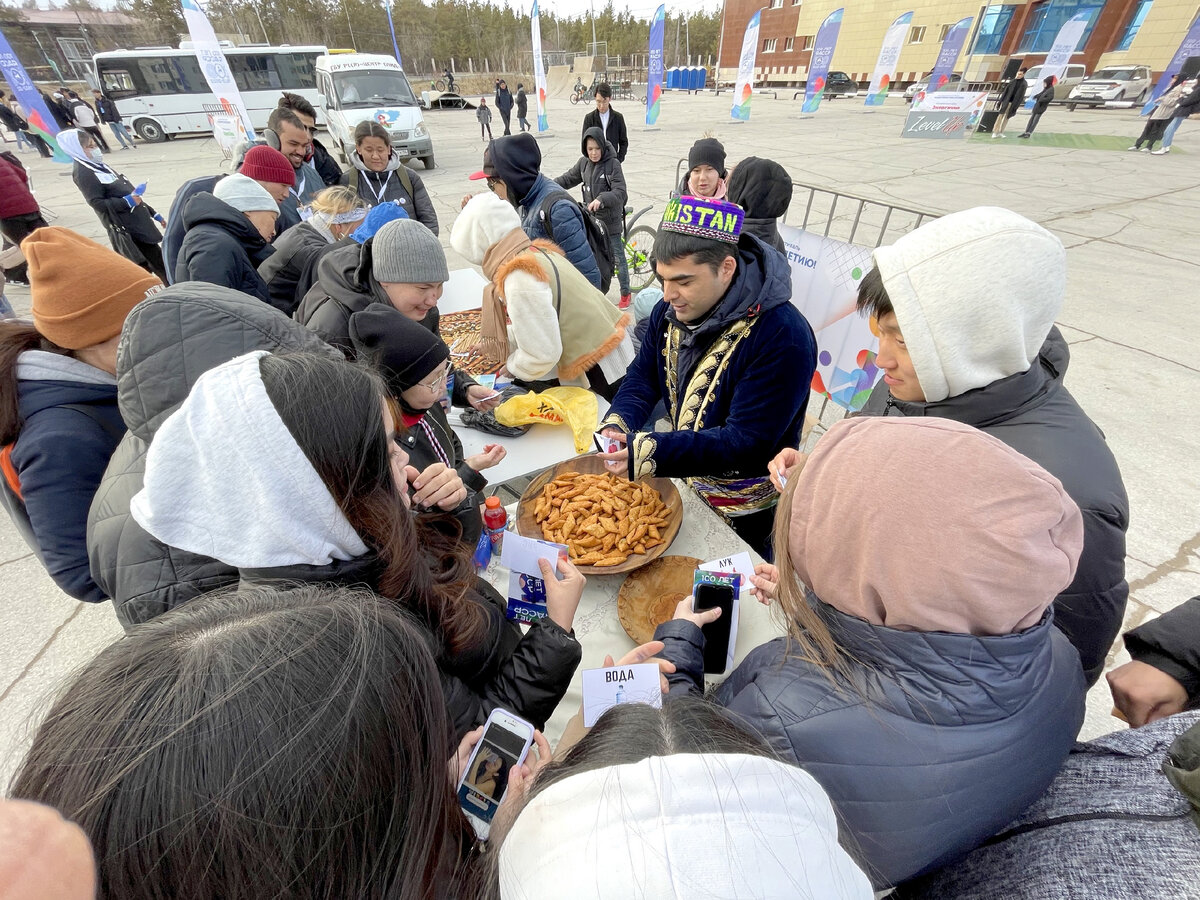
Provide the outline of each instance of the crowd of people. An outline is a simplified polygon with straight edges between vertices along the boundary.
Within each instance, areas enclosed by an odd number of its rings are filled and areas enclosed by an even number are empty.
[[[1192,896],[1200,866],[1200,713],[1200,597],[1123,636],[1133,661],[1107,674],[1115,704],[1132,730],[1076,745],[1087,689],[1098,681],[1124,621],[1129,506],[1118,465],[1101,432],[1064,385],[1070,351],[1055,325],[1067,287],[1066,249],[1050,231],[1009,210],[983,206],[945,215],[874,251],[856,302],[878,336],[881,377],[862,413],[829,428],[809,455],[799,450],[819,346],[797,306],[777,224],[791,200],[792,181],[780,163],[752,156],[732,166],[715,137],[697,139],[655,237],[657,288],[632,299],[618,246],[592,240],[591,215],[613,236],[624,218],[626,130],[602,85],[582,130],[580,161],[555,180],[531,135],[510,131],[496,86],[506,133],[489,142],[475,179],[487,181],[448,227],[450,245],[486,276],[479,346],[517,386],[584,385],[612,402],[599,427],[619,448],[598,455],[617,476],[678,478],[761,556],[751,593],[776,611],[785,635],[750,651],[716,689],[705,692],[703,628],[721,615],[683,600],[650,641],[609,665],[656,663],[663,681],[663,706],[618,705],[551,748],[539,730],[526,763],[514,765],[486,847],[470,828],[454,792],[491,711],[503,708],[542,729],[561,703],[584,655],[573,624],[588,579],[566,559],[545,583],[547,616],[526,629],[506,618],[506,601],[473,567],[488,471],[505,457],[500,443],[467,456],[442,403],[487,413],[500,399],[455,363],[439,332],[438,302],[450,273],[429,196],[372,122],[358,128],[351,172],[331,171],[312,136],[312,108],[285,94],[263,144],[242,148],[232,173],[188,181],[162,220],[83,124],[59,134],[81,192],[106,226],[112,249],[22,212],[32,320],[0,323],[0,500],[53,579],[72,598],[110,603],[127,634],[88,664],[57,697],[0,807],[0,831],[39,836],[19,847],[22,877],[63,897],[547,897],[873,897],[1050,897]],[[0,885],[15,855],[0,846]]]

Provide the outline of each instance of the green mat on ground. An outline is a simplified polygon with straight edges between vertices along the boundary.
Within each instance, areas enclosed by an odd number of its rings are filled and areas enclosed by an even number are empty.
[[[1128,136],[1110,136],[1045,132],[1036,132],[1027,139],[1019,138],[1020,129],[1010,126],[1004,138],[993,139],[992,134],[985,132],[976,132],[971,139],[975,141],[993,141],[997,143],[1006,143],[1027,144],[1036,146],[1078,149],[1111,150],[1125,151],[1136,141],[1136,135]],[[1176,153],[1179,149],[1173,146],[1171,152]]]

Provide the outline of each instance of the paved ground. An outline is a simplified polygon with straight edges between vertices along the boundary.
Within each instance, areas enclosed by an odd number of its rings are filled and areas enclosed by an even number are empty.
[[[1070,250],[1069,293],[1059,321],[1073,348],[1067,384],[1105,432],[1122,468],[1132,507],[1127,566],[1132,592],[1128,624],[1135,625],[1200,592],[1200,480],[1195,463],[1200,423],[1200,374],[1191,333],[1200,274],[1196,237],[1200,230],[1199,121],[1184,124],[1175,141],[1180,151],[1164,157],[1118,151],[1032,145],[1013,136],[1003,141],[930,141],[899,138],[905,105],[897,99],[872,114],[853,101],[826,103],[814,117],[799,118],[799,104],[757,96],[749,124],[728,123],[729,97],[666,95],[658,130],[646,131],[631,104],[625,104],[632,146],[624,169],[635,207],[653,203],[658,213],[675,179],[676,163],[695,139],[710,131],[725,142],[731,162],[752,154],[774,158],[787,166],[795,181],[940,213],[982,204],[1006,205],[1056,231]],[[5,652],[0,659],[0,780],[7,780],[50,696],[76,668],[121,634],[109,606],[83,606],[60,594],[4,520],[0,525],[0,594]],[[440,168],[423,175],[443,222],[443,244],[462,195],[475,187],[465,176],[479,167],[483,147],[472,112],[446,111],[428,115]],[[211,140],[196,138],[114,153],[110,161],[138,181],[149,179],[148,200],[164,212],[182,180],[218,168],[219,152]],[[41,201],[63,224],[103,241],[103,232],[91,211],[81,203],[66,170],[26,154]],[[1133,111],[1050,110],[1038,132],[1134,138],[1142,128]],[[542,141],[548,172],[567,170],[579,155],[578,124],[586,110],[555,100],[550,107],[551,136]],[[1111,700],[1103,683],[1092,692],[1083,735],[1088,738],[1122,726],[1108,716]],[[28,292],[10,288],[12,302],[21,313],[28,310]],[[790,218],[795,223],[804,211],[799,199]],[[450,251],[452,269],[466,264]]]

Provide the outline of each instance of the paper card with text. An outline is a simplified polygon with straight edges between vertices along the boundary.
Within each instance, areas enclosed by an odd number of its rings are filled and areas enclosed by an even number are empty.
[[[525,624],[532,624],[548,615],[545,585],[542,578],[515,572],[510,572],[507,596],[507,618]]]
[[[753,568],[748,553],[741,553],[734,556],[701,565],[694,574],[694,586],[704,583],[724,584],[733,588],[734,594],[729,630],[728,649],[724,673],[731,672],[733,668],[742,596],[741,591],[748,590],[749,578],[740,572],[710,569],[707,567],[728,564],[743,567],[748,564]]]
[[[643,703],[659,709],[663,705],[658,666],[652,663],[583,670],[582,678],[584,726],[591,728],[601,715],[613,706],[624,703]]]
[[[559,558],[568,558],[568,547],[564,544],[559,544],[528,538],[510,531],[505,533],[500,560],[501,564],[513,572],[518,572],[530,575],[540,575],[539,560],[543,558],[549,560],[557,574]]]
[[[697,567],[700,571],[736,573],[742,575],[741,588],[742,592],[750,589],[751,583],[750,579],[754,574],[754,564],[749,552],[742,552],[731,556],[703,563]]]

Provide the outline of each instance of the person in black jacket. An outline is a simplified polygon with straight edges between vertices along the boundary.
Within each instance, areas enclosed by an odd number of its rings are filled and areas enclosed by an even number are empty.
[[[628,309],[631,299],[627,261],[623,242],[624,226],[624,210],[628,197],[623,171],[614,148],[605,138],[600,126],[586,130],[581,141],[582,155],[573,167],[554,181],[566,190],[582,184],[583,202],[600,220],[605,226],[616,262],[621,297],[619,303],[620,309]]]
[[[727,199],[743,208],[746,216],[743,231],[753,235],[786,255],[786,248],[777,228],[777,219],[785,215],[791,201],[793,190],[791,178],[781,165],[771,160],[754,157],[748,157],[737,164],[729,176],[727,184]]]
[[[301,95],[284,91],[276,107],[293,111],[309,131],[311,139],[311,155],[309,160],[326,186],[338,185],[343,174],[342,169],[334,158],[316,137],[317,125],[315,109],[309,101]]]
[[[96,213],[108,232],[114,249],[151,271],[165,284],[167,280],[161,249],[162,235],[159,226],[165,227],[167,221],[145,202],[142,195],[127,178],[104,163],[102,153],[86,132],[69,129],[56,135],[56,140],[62,150],[74,161],[73,180],[85,199]]]
[[[1107,673],[1107,678],[1116,708],[1132,727],[1139,727],[1180,712],[1200,702],[1200,595],[1126,633],[1123,641],[1133,660]]]
[[[53,97],[49,96],[43,91],[39,91],[44,102],[58,126],[59,130],[71,129],[75,127],[69,110],[65,103],[65,96],[60,92],[55,91]]]
[[[509,90],[506,81],[502,79],[497,81],[495,93],[494,102],[504,124],[504,135],[511,135],[510,120],[514,102],[513,96]]]
[[[1013,79],[1006,85],[997,102],[997,116],[993,126],[992,137],[997,138],[1004,137],[1004,131],[1009,121],[1018,111],[1024,103],[1028,86],[1025,77],[1026,69],[1021,67]]]
[[[1178,103],[1171,120],[1164,131],[1162,144],[1158,150],[1151,151],[1153,155],[1162,155],[1169,153],[1174,135],[1184,120],[1200,111],[1200,81],[1193,81],[1191,88]]]
[[[270,304],[271,297],[266,284],[256,269],[275,251],[269,242],[274,236],[275,223],[278,216],[278,205],[267,191],[247,176],[235,174],[221,180],[211,193],[201,193],[192,197],[182,213],[186,230],[176,266],[175,281],[202,281],[239,290]]]
[[[1047,76],[1043,81],[1043,89],[1035,95],[1033,108],[1030,119],[1024,131],[1019,137],[1024,138],[1029,138],[1039,122],[1041,117],[1054,99],[1055,95],[1054,85],[1055,81],[1054,76]]]
[[[607,140],[615,149],[618,161],[624,163],[628,148],[628,139],[625,121],[622,115],[610,106],[612,93],[609,83],[601,82],[596,86],[594,96],[597,107],[584,116],[582,130],[585,134],[590,128],[600,127]]]
[[[0,91],[0,123],[2,123],[19,138],[22,136],[32,144],[42,158],[49,158],[52,154],[48,145],[39,133],[30,129],[29,123],[16,108],[11,108],[4,91]],[[19,105],[15,99],[11,103]]]
[[[444,514],[414,515],[413,509],[457,507],[466,489],[416,473],[399,441],[383,381],[366,369],[323,354],[301,353],[274,355],[259,351],[240,356],[201,375],[182,405],[160,427],[147,457],[143,491],[130,503],[133,516],[147,532],[168,546],[209,555],[238,569],[242,584],[317,583],[365,586],[407,610],[437,638],[439,668],[470,688],[448,702],[457,737],[483,723],[492,708],[501,706],[541,727],[561,701],[582,655],[570,629],[586,579],[568,563],[558,563],[563,580],[548,578],[547,615],[525,633],[505,616],[506,601],[473,574],[469,551],[461,545],[458,522]]]
[[[521,131],[531,130],[531,126],[527,118],[528,106],[528,99],[523,84],[518,84],[515,100],[516,105],[516,109],[519,125]]]
[[[98,89],[93,89],[92,93],[95,101],[96,110],[101,122],[108,124],[113,134],[119,141],[123,149],[137,149],[134,139],[124,124],[114,101],[105,95]]]
[[[110,152],[110,148],[99,126],[100,121],[95,110],[74,91],[67,91],[68,96],[66,102],[72,118],[77,128],[89,133],[105,153]]]
[[[70,596],[90,603],[108,599],[91,575],[86,544],[87,513],[109,460],[126,429],[117,405],[116,370],[117,349],[125,319],[134,306],[163,287],[159,280],[132,262],[66,228],[49,226],[38,229],[22,243],[28,260],[33,322],[0,322],[0,453],[11,497],[19,498],[9,512],[54,581]]]
[[[419,472],[439,463],[456,470],[467,490],[467,496],[453,512],[463,528],[463,543],[473,550],[483,527],[480,512],[481,494],[488,482],[482,471],[499,463],[507,453],[501,444],[489,444],[483,453],[465,457],[461,442],[450,425],[442,401],[447,399],[448,380],[451,372],[449,347],[439,337],[392,307],[374,304],[350,317],[350,336],[357,358],[373,365],[383,377],[392,400],[396,403],[407,434],[397,439]]]

